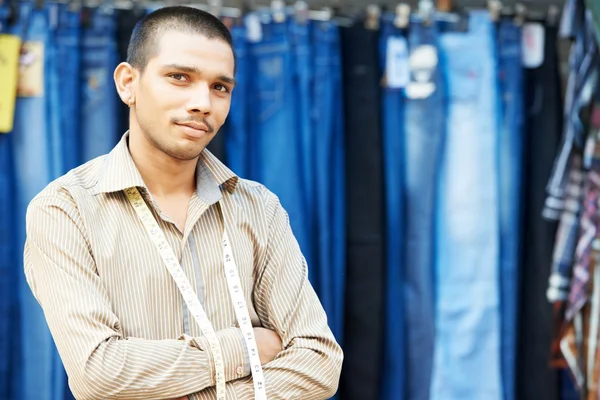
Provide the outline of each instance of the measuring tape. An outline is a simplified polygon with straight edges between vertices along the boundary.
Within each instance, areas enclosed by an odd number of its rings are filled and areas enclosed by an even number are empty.
[[[125,190],[128,199],[136,211],[152,240],[158,249],[163,260],[169,272],[177,285],[190,312],[198,324],[207,339],[212,350],[216,373],[217,400],[226,400],[224,365],[221,347],[213,327],[191,285],[159,226],[137,188],[133,187]],[[233,302],[237,320],[247,345],[255,391],[255,399],[266,400],[265,384],[263,372],[251,322],[240,281],[237,266],[234,260],[227,233],[225,229],[222,237],[224,266],[232,302]]]

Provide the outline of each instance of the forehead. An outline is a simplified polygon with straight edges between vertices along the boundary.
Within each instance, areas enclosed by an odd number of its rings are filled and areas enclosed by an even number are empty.
[[[165,63],[183,65],[198,68],[212,67],[232,73],[234,69],[234,59],[233,52],[229,44],[225,41],[221,39],[215,38],[210,39],[203,35],[196,33],[189,33],[173,31],[167,31],[158,34],[157,39],[157,47],[154,56],[149,60],[149,64],[156,63],[160,65]]]

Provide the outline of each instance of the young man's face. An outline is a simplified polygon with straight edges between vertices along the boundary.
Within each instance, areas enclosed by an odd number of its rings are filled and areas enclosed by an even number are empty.
[[[132,121],[132,125],[136,123],[149,141],[162,152],[180,160],[191,160],[197,157],[217,133],[227,117],[231,102],[231,95],[234,85],[234,55],[228,43],[219,39],[209,39],[202,35],[168,31],[160,37],[156,55],[148,60],[147,66],[139,78],[139,82],[135,88],[135,106]]]

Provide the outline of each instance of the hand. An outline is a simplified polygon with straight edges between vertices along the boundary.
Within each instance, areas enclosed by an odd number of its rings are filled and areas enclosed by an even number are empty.
[[[258,327],[254,329],[254,334],[259,354],[261,365],[264,365],[270,362],[283,350],[282,345],[281,339],[276,332],[263,328]]]

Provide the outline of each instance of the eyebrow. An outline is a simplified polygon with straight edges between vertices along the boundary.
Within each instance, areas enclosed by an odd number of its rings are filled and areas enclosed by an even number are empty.
[[[165,69],[173,69],[191,74],[195,74],[200,75],[201,71],[195,67],[191,67],[177,64],[170,64],[162,66]],[[234,85],[236,82],[234,78],[226,75],[218,75],[218,80]]]

